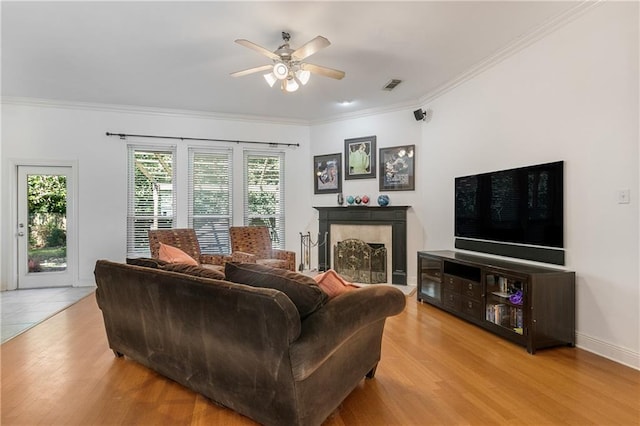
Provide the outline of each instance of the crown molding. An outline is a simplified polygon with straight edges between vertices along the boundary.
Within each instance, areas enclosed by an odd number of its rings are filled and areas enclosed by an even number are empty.
[[[584,0],[567,10],[549,19],[545,22],[528,33],[513,41],[506,46],[487,57],[456,77],[437,87],[419,98],[419,103],[423,105],[432,101],[452,90],[458,86],[472,79],[480,74],[558,30],[592,9],[601,5],[608,0]]]
[[[407,109],[415,109],[420,107],[420,103],[418,99],[415,99],[385,106],[358,110],[324,118],[310,121],[311,125],[329,124],[336,122],[360,118],[387,113],[397,112],[401,111],[405,113]]]
[[[252,123],[261,122],[269,124],[288,125],[297,125],[308,126],[310,121],[299,119],[291,119],[279,117],[258,116],[224,113],[219,113],[189,110],[171,109],[152,107],[135,106],[93,103],[49,99],[22,97],[12,97],[2,96],[1,101],[2,105],[8,105],[70,109],[74,110],[106,112],[147,115],[183,118],[197,118],[213,120],[252,122]]]

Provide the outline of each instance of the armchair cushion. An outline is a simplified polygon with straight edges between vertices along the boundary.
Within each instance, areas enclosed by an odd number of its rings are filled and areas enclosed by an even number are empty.
[[[225,262],[232,258],[227,254],[202,254],[197,236],[195,230],[191,228],[171,228],[169,229],[157,229],[148,231],[149,245],[152,258],[159,259],[159,255],[160,243],[172,246],[181,250],[201,265],[218,265],[221,271]]]
[[[272,248],[272,243],[269,228],[265,226],[240,226],[236,227],[230,227],[230,238],[232,251],[232,255],[238,252],[252,254],[255,260],[241,260],[244,262],[256,263],[274,267],[287,269],[295,272],[296,267],[295,256],[295,252],[279,249]],[[237,261],[234,255],[234,261]]]
[[[193,258],[183,251],[177,248],[160,242],[159,245],[159,259],[166,262],[171,263],[180,263],[197,266],[198,262]]]
[[[276,289],[286,294],[298,310],[301,319],[305,318],[326,303],[328,299],[327,295],[316,283],[312,278],[298,273],[283,269],[270,267],[258,264],[228,262],[225,266],[225,274],[226,280],[256,287],[271,288]]]
[[[287,261],[278,259],[257,259],[256,262],[258,264],[274,268],[289,269],[289,265]]]

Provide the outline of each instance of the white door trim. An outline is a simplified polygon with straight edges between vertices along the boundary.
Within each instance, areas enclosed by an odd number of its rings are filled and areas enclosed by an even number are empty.
[[[79,241],[78,237],[79,209],[79,196],[78,161],[74,160],[23,159],[9,159],[7,163],[7,173],[2,173],[7,177],[8,183],[7,191],[9,196],[9,217],[2,232],[3,237],[2,252],[6,254],[3,260],[2,270],[6,270],[4,275],[7,280],[7,286],[1,290],[16,290],[18,285],[18,269],[17,265],[18,257],[17,227],[18,221],[18,166],[55,167],[70,167],[73,185],[69,190],[70,197],[74,200],[73,205],[68,210],[68,214],[72,214],[74,218],[73,223],[67,229],[67,254],[69,275],[71,280],[70,285],[75,287],[79,285],[78,269],[78,251]]]

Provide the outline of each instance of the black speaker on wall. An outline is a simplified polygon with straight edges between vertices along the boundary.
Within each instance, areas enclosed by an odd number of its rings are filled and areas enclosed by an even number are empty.
[[[423,121],[425,118],[426,111],[422,110],[423,109],[419,109],[414,111],[414,116],[417,122],[418,121]]]

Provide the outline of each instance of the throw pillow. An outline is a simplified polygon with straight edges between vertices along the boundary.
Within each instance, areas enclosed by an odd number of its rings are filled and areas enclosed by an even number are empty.
[[[159,255],[159,259],[169,263],[180,263],[198,266],[198,262],[186,253],[183,251],[175,247],[161,243],[160,242]]]
[[[314,277],[314,279],[317,283],[329,297],[331,299],[339,295],[360,288],[346,281],[333,270],[329,270]]]
[[[206,268],[200,266],[178,263],[172,263],[164,265],[161,269],[169,271],[177,272],[199,277],[216,279],[219,280],[224,280],[225,276],[222,272],[214,269]]]
[[[141,257],[139,258],[127,258],[126,261],[127,264],[146,267],[154,268],[158,268],[166,264],[164,261],[157,259]]]
[[[285,293],[298,309],[301,320],[305,318],[320,307],[325,304],[328,299],[327,295],[316,283],[312,278],[295,272],[279,268],[274,268],[264,265],[245,263],[228,262],[225,266],[225,276],[228,281],[257,287],[270,288],[276,289]]]

